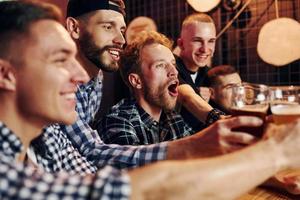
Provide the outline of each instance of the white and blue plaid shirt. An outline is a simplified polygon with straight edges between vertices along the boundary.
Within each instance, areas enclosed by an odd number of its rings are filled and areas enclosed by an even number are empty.
[[[101,169],[100,171],[93,175],[85,176],[76,175],[72,176],[68,173],[63,172],[52,174],[47,173],[30,165],[25,165],[16,162],[16,159],[24,147],[18,137],[7,127],[0,121],[0,199],[114,199],[116,200],[129,199],[130,193],[130,189],[129,178],[126,172],[122,172],[109,166]]]
[[[97,132],[90,127],[89,124],[93,119],[99,107],[102,94],[102,73],[99,73],[99,76],[93,79],[86,84],[80,86],[78,92],[76,93],[77,101],[76,110],[78,113],[78,119],[72,126],[57,125],[53,125],[46,128],[43,134],[32,143],[37,159],[38,163],[44,167],[47,171],[54,172],[65,170],[72,173],[79,173],[83,174],[88,173],[93,173],[99,168],[109,165],[119,169],[133,168],[157,161],[165,159],[166,156],[167,144],[163,143],[153,145],[133,147],[135,146],[123,146],[111,144],[104,144],[100,138]]]

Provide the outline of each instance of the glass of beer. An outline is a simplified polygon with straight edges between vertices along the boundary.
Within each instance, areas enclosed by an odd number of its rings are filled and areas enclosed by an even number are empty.
[[[276,124],[280,124],[292,122],[300,118],[300,96],[299,90],[300,92],[300,87],[292,86],[288,86],[284,87],[275,87],[270,89],[270,103],[271,111],[273,115],[273,119]]]
[[[231,106],[230,110],[233,116],[255,116],[260,118],[265,121],[269,106],[269,90],[268,86],[260,84],[243,83],[242,85],[234,86],[232,87]],[[263,125],[260,127],[242,127],[234,130],[247,132],[258,137],[262,136],[264,129]]]

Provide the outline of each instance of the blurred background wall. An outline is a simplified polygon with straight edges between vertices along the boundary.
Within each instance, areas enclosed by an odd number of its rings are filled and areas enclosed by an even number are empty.
[[[220,38],[217,42],[216,51],[213,61],[213,66],[224,64],[230,64],[236,67],[239,71],[244,81],[259,83],[263,83],[271,85],[282,85],[291,84],[300,85],[300,62],[298,61],[280,68],[276,68],[265,63],[259,58],[256,51],[257,39],[260,28],[268,21],[275,18],[275,0],[253,0],[247,8],[234,23]],[[196,11],[184,0],[125,0],[127,8],[127,22],[138,16],[147,16],[152,18],[157,24],[159,31],[176,41],[179,34],[182,20],[188,15]],[[215,21],[218,33],[230,20],[238,10],[226,10],[223,4],[226,0],[222,0],[220,5],[209,13]],[[279,16],[292,18],[298,21],[300,20],[300,0],[278,0],[279,4]],[[242,4],[247,0],[241,0]]]

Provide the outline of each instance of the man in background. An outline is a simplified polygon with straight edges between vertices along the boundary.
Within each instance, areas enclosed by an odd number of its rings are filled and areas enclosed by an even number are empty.
[[[242,81],[239,74],[237,72],[232,66],[228,65],[221,65],[219,66],[213,67],[213,68],[209,70],[207,75],[210,89],[211,91],[211,95],[209,104],[213,106],[215,108],[217,108],[227,114],[230,114],[231,98],[231,93],[232,95],[231,87],[239,85],[243,82]]]
[[[197,95],[198,94],[204,101],[199,100],[200,109],[203,109],[205,115],[196,118],[192,113],[195,109],[188,103],[183,102],[183,106],[180,112],[184,119],[195,131],[199,131],[205,127],[205,123],[200,124],[198,120],[202,118],[202,122],[212,122],[220,118],[223,113],[207,104],[210,97],[210,93],[208,88],[207,75],[209,68],[208,66],[213,56],[215,50],[216,36],[216,29],[212,18],[206,14],[202,13],[198,13],[187,16],[184,20],[182,24],[180,36],[177,41],[177,44],[180,49],[179,55],[177,58],[177,65],[179,74],[179,78],[182,84],[187,84],[191,86]],[[208,118],[207,117],[213,118],[212,120]]]

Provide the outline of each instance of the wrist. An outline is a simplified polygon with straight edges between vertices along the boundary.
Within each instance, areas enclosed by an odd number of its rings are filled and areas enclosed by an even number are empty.
[[[288,164],[285,154],[280,144],[278,144],[274,138],[269,138],[267,142],[272,150],[272,157],[274,161],[274,165],[275,167],[277,172],[284,170],[287,168]]]
[[[225,113],[215,108],[211,109],[207,114],[206,120],[205,122],[207,126],[211,125],[212,124],[216,121],[220,119],[221,115],[226,115]]]

